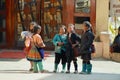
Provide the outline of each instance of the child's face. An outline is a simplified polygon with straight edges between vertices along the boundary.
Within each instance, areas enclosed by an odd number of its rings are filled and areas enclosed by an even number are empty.
[[[38,29],[37,33],[40,34],[41,30],[42,29]]]
[[[65,29],[62,27],[61,26],[59,33],[64,34],[65,33]]]
[[[74,27],[72,26],[68,26],[67,32],[68,31],[70,34],[74,29]]]
[[[33,30],[34,27],[32,23],[29,27],[30,30]]]
[[[87,28],[85,24],[81,25],[83,26],[83,30],[86,31],[88,30],[88,26]]]

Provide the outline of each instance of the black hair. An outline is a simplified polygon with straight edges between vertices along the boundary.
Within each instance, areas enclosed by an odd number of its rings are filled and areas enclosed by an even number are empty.
[[[120,31],[120,27],[119,25],[118,31]]]
[[[83,24],[85,24],[86,27],[91,28],[91,23],[88,21],[84,21]]]
[[[38,32],[38,29],[42,29],[40,27],[36,26],[34,26],[33,31],[34,35],[35,34]]]
[[[28,30],[33,33],[35,31],[32,29],[30,29],[31,24],[33,27],[37,25],[37,23],[35,22],[30,22]]]

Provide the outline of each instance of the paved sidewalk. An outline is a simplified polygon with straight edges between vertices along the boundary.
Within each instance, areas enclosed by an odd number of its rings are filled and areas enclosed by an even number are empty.
[[[58,68],[59,73],[30,73],[28,70],[30,66],[29,67],[29,62],[25,59],[0,59],[0,80],[120,80],[120,63],[115,62],[107,60],[101,59],[94,59],[92,60],[93,68],[93,73],[90,75],[73,74],[74,68],[72,63],[71,71],[71,74],[60,73],[61,69],[61,65],[59,65],[59,70]],[[44,68],[50,71],[51,72],[53,71],[54,63],[53,65],[54,60],[54,56],[52,54],[49,58],[48,56],[44,62],[43,60],[44,66]],[[81,64],[82,62],[80,58],[78,59],[79,69],[79,73],[81,69]]]

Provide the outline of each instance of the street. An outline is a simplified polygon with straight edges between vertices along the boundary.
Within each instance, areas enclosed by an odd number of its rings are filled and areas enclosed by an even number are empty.
[[[43,61],[44,65],[44,69],[51,71],[48,73],[32,73],[28,71],[30,66],[28,61],[25,59],[0,59],[0,80],[120,80],[120,63],[99,58],[100,59],[94,59],[91,61],[93,65],[93,69],[92,74],[88,75],[76,74],[72,73],[74,72],[74,68],[72,63],[71,72],[70,74],[63,73],[59,73],[61,72],[61,64],[59,64],[59,68],[58,71],[60,72],[56,73],[52,73],[52,72],[54,68],[54,55],[51,55],[48,57]],[[79,73],[81,70],[81,64],[82,62],[80,58],[78,58]]]

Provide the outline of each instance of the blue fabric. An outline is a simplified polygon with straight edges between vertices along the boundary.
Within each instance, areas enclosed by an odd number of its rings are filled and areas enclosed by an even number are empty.
[[[115,38],[111,47],[113,53],[114,52],[120,53],[120,34],[118,34]]]
[[[55,52],[57,53],[61,53],[61,49],[62,50],[66,51],[66,47],[65,46],[67,43],[67,35],[66,34],[62,35],[56,34],[53,39],[53,43],[55,46]],[[58,42],[63,42],[65,44],[62,46],[58,46],[58,44],[57,46]]]
[[[44,49],[40,48],[37,48],[37,49],[39,52],[42,59],[44,58]]]
[[[95,37],[93,33],[89,30],[87,31],[82,35],[81,40],[80,49],[80,53],[85,54],[92,53],[91,45],[93,47],[92,45],[93,43],[93,41]]]

